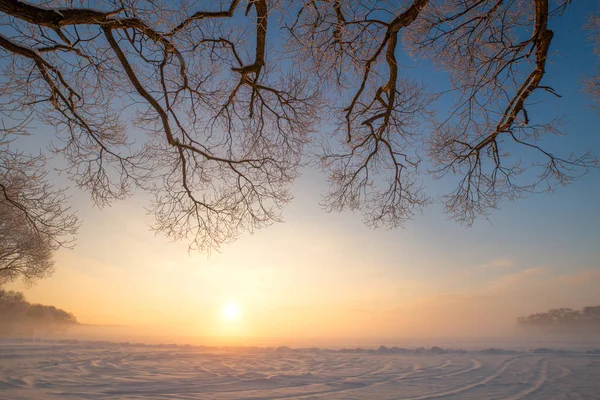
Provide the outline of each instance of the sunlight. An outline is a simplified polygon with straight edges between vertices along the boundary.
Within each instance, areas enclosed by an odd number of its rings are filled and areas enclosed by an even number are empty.
[[[227,303],[221,308],[221,316],[223,320],[228,321],[233,321],[238,320],[241,314],[241,311],[237,303],[231,301]]]

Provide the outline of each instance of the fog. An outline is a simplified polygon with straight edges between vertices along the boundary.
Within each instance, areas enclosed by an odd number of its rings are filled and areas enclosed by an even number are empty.
[[[371,309],[328,307],[315,307],[281,308],[265,317],[248,309],[237,321],[204,318],[204,329],[188,329],[185,325],[196,326],[193,318],[172,324],[168,322],[144,325],[136,324],[133,317],[131,325],[114,325],[88,324],[69,312],[50,305],[32,304],[19,292],[0,290],[0,336],[55,340],[80,340],[136,343],[220,346],[302,347],[341,348],[376,348],[382,345],[412,348],[438,346],[448,348],[480,349],[485,348],[535,348],[539,347],[562,348],[594,348],[600,346],[600,307],[591,304],[579,310],[568,308],[543,309],[530,307],[516,307],[516,302],[488,296],[439,296],[388,309]],[[524,313],[522,309],[534,309],[532,313]]]
[[[382,346],[412,349],[437,347],[451,349],[478,350],[491,348],[525,350],[540,348],[546,348],[572,350],[600,349],[600,333],[576,332],[527,331],[515,328],[500,335],[426,336],[366,337],[249,337],[239,336],[233,337],[199,336],[184,335],[164,329],[145,327],[103,326],[76,324],[68,326],[39,326],[28,331],[21,330],[19,334],[8,336],[40,340],[60,341],[67,340],[120,343],[130,345],[134,344],[224,347],[273,347],[288,346],[292,348],[354,349],[375,349]]]

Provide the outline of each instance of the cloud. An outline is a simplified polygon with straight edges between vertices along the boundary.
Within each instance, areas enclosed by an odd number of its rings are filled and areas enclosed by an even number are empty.
[[[500,268],[500,269],[504,268],[508,269],[509,268],[515,267],[515,265],[514,261],[509,258],[504,257],[506,258],[501,258],[493,260],[483,265],[484,267],[495,268]]]
[[[486,284],[482,288],[483,292],[501,292],[514,289],[520,285],[530,283],[530,281],[539,281],[540,279],[544,279],[543,276],[549,274],[549,269],[545,267],[533,267],[535,268],[530,268],[514,273],[506,274],[499,277]]]

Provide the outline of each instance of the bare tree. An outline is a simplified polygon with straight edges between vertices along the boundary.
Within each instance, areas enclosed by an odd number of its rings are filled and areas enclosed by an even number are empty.
[[[327,152],[324,157],[325,166],[331,169],[332,191],[326,201],[331,209],[365,208],[369,223],[395,226],[427,202],[421,189],[412,178],[421,158],[415,156],[414,140],[427,143],[430,168],[436,177],[459,176],[456,190],[444,197],[447,212],[457,220],[470,225],[478,215],[487,215],[503,199],[514,199],[528,192],[551,189],[557,184],[566,184],[580,175],[583,169],[596,165],[596,160],[590,153],[563,158],[544,150],[539,144],[547,134],[561,134],[557,121],[533,122],[527,111],[530,96],[536,91],[558,96],[553,89],[542,83],[553,32],[547,27],[550,20],[559,16],[567,6],[567,2],[556,2],[551,6],[547,0],[515,1],[415,1],[410,4],[399,3],[395,7],[384,1],[340,1],[306,2],[289,27],[293,37],[310,45],[301,47],[310,65],[317,65],[321,76],[329,74],[350,98],[339,111],[340,128],[338,132],[344,151]],[[427,108],[433,99],[421,86],[401,78],[397,59],[400,33],[413,56],[429,58],[450,75],[453,92],[458,99],[448,116],[433,120]],[[518,146],[531,151],[525,161],[508,156]],[[422,128],[428,120],[434,121],[431,135],[424,135]],[[388,175],[381,180],[381,169]]]
[[[56,190],[46,181],[45,160],[42,156],[31,156],[12,149],[10,144],[19,133],[19,126],[13,126],[0,133],[0,286],[21,277],[29,283],[51,274],[53,269],[52,252],[60,247],[69,246],[78,227],[78,220],[65,205],[66,198],[62,192]]]
[[[28,283],[49,275],[53,272],[52,248],[48,239],[38,234],[27,221],[25,214],[19,213],[19,209],[0,201],[0,286],[22,277]]]
[[[590,37],[592,41],[594,47],[594,51],[597,56],[600,56],[600,13],[596,13],[591,17],[587,27],[590,32]],[[588,78],[586,82],[586,88],[587,92],[591,95],[595,102],[595,106],[600,109],[600,72],[597,68],[596,74]]]
[[[35,3],[16,0],[0,0],[3,27],[0,39],[3,68],[0,85],[3,95],[0,110],[10,121],[30,115],[58,132],[54,150],[66,157],[68,173],[77,185],[89,191],[99,206],[128,195],[137,188],[155,194],[151,210],[157,218],[155,228],[173,239],[191,238],[190,248],[210,249],[239,236],[241,232],[264,226],[280,219],[280,210],[291,198],[288,188],[302,164],[303,145],[316,130],[328,132],[323,120],[336,126],[323,136],[322,166],[330,173],[331,191],[324,199],[328,210],[361,209],[373,226],[398,226],[430,201],[418,178],[420,161],[426,156],[436,176],[458,175],[458,188],[444,199],[448,213],[465,224],[496,207],[500,200],[568,183],[596,161],[590,154],[561,158],[540,147],[543,137],[560,132],[555,121],[539,122],[527,113],[531,94],[558,95],[542,82],[553,34],[548,25],[566,9],[568,1],[528,0],[420,0],[395,2],[382,0],[215,0],[209,3],[130,0],[97,0],[92,8],[70,0],[51,0]],[[414,57],[429,57],[450,74],[452,86],[459,99],[449,116],[435,117],[433,106],[440,93],[404,75],[398,59],[404,49]],[[507,155],[514,145],[531,150],[531,168],[539,168],[539,176],[531,180],[528,167]]]
[[[235,0],[228,4],[211,4],[206,11],[189,11],[195,3],[183,3],[174,8],[167,2],[98,2],[97,9],[79,7],[69,2],[38,5],[12,0],[0,1],[0,9],[4,14],[4,33],[0,37],[6,65],[2,84],[10,101],[4,105],[4,114],[30,112],[58,131],[62,142],[54,150],[66,156],[68,172],[77,185],[90,191],[95,202],[102,205],[127,195],[137,186],[156,194],[152,210],[156,216],[156,228],[174,239],[192,236],[192,247],[207,249],[234,238],[243,230],[263,226],[279,218],[279,210],[290,198],[287,187],[296,175],[303,145],[317,120],[318,91],[292,69],[283,74],[266,67],[267,2],[263,0],[249,2],[246,15],[254,10],[255,16],[244,19],[247,26],[239,26],[233,17],[241,1]],[[254,37],[248,37],[248,28],[255,32]],[[146,135],[134,134],[135,127]]]

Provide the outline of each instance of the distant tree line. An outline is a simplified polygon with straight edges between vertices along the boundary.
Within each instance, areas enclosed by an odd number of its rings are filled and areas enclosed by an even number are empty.
[[[22,293],[13,291],[8,291],[0,289],[0,336],[15,335],[32,334],[36,332],[48,332],[57,331],[78,323],[74,315],[56,307],[39,304],[32,304],[28,302]]]
[[[548,328],[560,330],[592,331],[600,333],[600,306],[587,306],[580,310],[576,310],[569,308],[552,309],[544,313],[540,313],[519,317],[517,320],[518,325],[524,327],[529,327]]]

